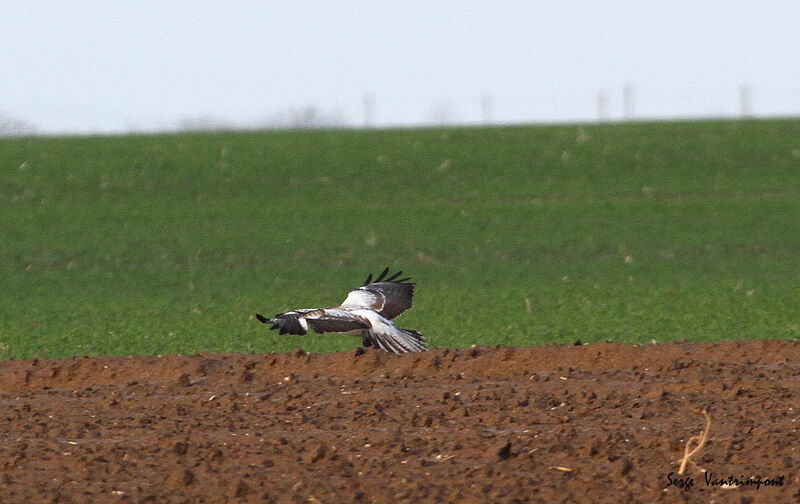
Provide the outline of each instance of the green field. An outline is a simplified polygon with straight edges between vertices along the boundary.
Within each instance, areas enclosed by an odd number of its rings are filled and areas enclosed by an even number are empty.
[[[5,139],[0,148],[0,358],[55,357],[68,355],[286,351],[298,347],[322,353],[356,347],[358,340],[345,336],[279,336],[252,318],[255,311],[270,315],[293,308],[338,304],[349,289],[387,265],[405,270],[418,283],[414,309],[398,319],[401,326],[421,330],[434,346],[531,345],[554,342],[704,340],[800,337],[800,120],[749,121],[370,131],[310,131],[68,138]]]

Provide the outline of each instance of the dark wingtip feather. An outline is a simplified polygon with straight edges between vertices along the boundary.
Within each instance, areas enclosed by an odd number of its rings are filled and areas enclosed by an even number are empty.
[[[389,267],[385,267],[384,270],[373,279],[373,275],[370,273],[366,279],[363,285],[365,286],[371,283],[385,282],[398,283],[403,283],[411,280],[411,277],[397,278],[404,272],[400,270],[390,276],[386,277],[389,271]]]
[[[376,280],[376,282],[379,282],[383,280],[388,273],[389,269],[388,265],[380,274]]]
[[[269,322],[269,319],[260,314],[255,314],[256,318],[262,323],[266,323],[265,324]]]
[[[385,279],[386,282],[390,282],[392,281],[402,274],[402,270],[399,270],[399,271],[395,273],[391,276]]]

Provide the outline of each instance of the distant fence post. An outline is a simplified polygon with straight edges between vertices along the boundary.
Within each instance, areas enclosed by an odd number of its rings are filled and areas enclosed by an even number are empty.
[[[748,118],[753,116],[752,108],[752,90],[750,86],[746,84],[742,84],[740,87],[740,118]]]
[[[608,111],[609,99],[607,91],[602,89],[598,92],[597,99],[597,105],[598,115],[597,117],[599,122],[604,122],[608,121],[609,117]]]
[[[374,95],[370,94],[364,95],[362,103],[363,107],[363,124],[365,128],[370,128],[374,126],[375,116],[374,108],[375,104],[375,99]]]
[[[626,84],[623,88],[623,117],[627,120],[633,119],[635,114],[635,98],[634,89],[631,84]]]
[[[488,124],[492,121],[493,117],[493,98],[489,93],[484,93],[481,97],[481,120],[483,124]]]

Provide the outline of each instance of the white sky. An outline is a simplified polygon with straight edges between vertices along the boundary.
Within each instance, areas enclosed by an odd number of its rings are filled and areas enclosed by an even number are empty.
[[[693,1],[353,1],[136,1],[0,1],[0,115],[27,120],[50,132],[124,131],[173,127],[180,119],[208,115],[242,124],[255,124],[286,110],[313,105],[330,112],[337,111],[352,125],[363,124],[363,97],[373,94],[376,125],[423,123],[444,116],[457,123],[481,122],[481,95],[492,95],[492,119],[497,122],[541,122],[597,119],[599,90],[608,89],[608,109],[612,119],[622,115],[622,87],[629,82],[635,90],[636,117],[715,116],[739,114],[739,87],[746,82],[752,89],[752,111],[757,115],[800,115],[800,1],[697,0]]]

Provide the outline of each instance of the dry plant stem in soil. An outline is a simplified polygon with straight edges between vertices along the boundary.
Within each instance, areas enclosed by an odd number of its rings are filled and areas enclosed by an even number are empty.
[[[711,421],[710,417],[705,408],[702,412],[706,421],[705,427],[699,436],[693,436],[688,439],[685,448],[683,458],[682,458],[678,474],[683,475],[687,465],[690,461],[694,466],[699,468],[699,466],[690,459],[703,448],[708,438],[709,430],[710,432]],[[691,447],[694,443],[695,447]]]

